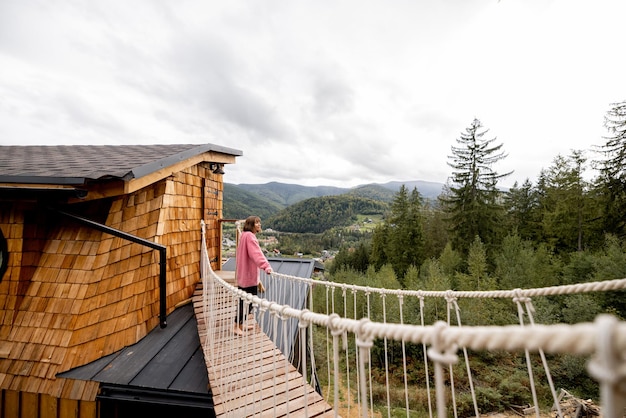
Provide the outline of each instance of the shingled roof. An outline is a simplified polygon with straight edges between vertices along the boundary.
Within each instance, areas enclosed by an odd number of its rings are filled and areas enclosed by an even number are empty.
[[[164,144],[162,145],[78,145],[66,146],[62,145],[46,146],[0,146],[0,183],[45,184],[54,184],[83,185],[91,180],[106,179],[115,179],[128,180],[145,176],[163,168],[205,152],[212,152],[241,156],[241,151],[213,144]]]

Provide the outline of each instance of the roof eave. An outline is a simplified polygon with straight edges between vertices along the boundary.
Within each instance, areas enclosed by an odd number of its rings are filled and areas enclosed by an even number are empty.
[[[137,179],[193,158],[193,157],[205,154],[205,153],[222,154],[232,156],[232,161],[228,158],[226,159],[230,161],[213,161],[216,162],[230,163],[234,162],[234,157],[243,155],[242,151],[230,148],[212,144],[203,144],[198,146],[141,166],[133,168],[129,173],[131,178]]]

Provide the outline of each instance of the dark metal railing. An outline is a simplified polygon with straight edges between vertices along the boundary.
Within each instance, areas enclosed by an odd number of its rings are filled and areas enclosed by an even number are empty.
[[[55,208],[51,208],[56,212],[95,229],[154,249],[159,251],[159,260],[160,270],[159,279],[160,301],[160,312],[159,316],[161,329],[167,326],[166,315],[167,317],[166,294],[166,247],[164,246],[111,227],[70,213],[65,212]]]

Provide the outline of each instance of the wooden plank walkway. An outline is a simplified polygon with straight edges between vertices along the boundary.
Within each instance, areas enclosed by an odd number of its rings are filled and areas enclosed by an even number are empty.
[[[307,417],[331,418],[336,416],[333,409],[309,384],[305,384],[301,374],[291,365],[258,325],[252,330],[247,331],[245,337],[237,336],[232,332],[234,324],[232,301],[224,299],[215,305],[218,312],[214,312],[213,329],[207,330],[203,310],[202,283],[199,283],[193,298],[194,307],[201,342],[206,353],[207,349],[211,350],[211,359],[205,357],[217,417]],[[234,283],[234,273],[226,271],[216,271],[218,275],[230,283]],[[207,331],[211,333],[210,346],[205,348]]]

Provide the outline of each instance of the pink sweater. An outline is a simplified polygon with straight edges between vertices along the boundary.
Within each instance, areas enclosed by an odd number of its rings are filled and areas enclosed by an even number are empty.
[[[257,285],[259,280],[259,269],[267,270],[270,266],[268,261],[262,251],[255,234],[250,231],[244,231],[240,237],[236,253],[236,274],[238,286],[243,288]]]

